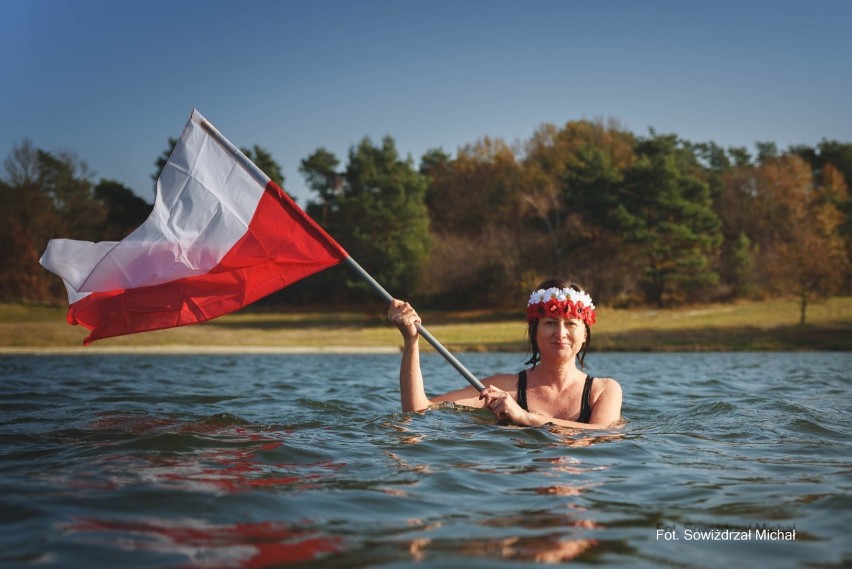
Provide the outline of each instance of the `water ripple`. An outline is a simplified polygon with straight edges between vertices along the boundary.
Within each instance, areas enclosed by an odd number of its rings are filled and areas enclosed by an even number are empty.
[[[841,566],[852,558],[845,534],[852,510],[849,461],[852,430],[848,354],[607,354],[591,357],[592,373],[618,377],[625,389],[625,426],[609,431],[579,432],[568,429],[500,426],[490,413],[449,405],[424,413],[399,413],[397,387],[398,356],[148,356],[0,357],[6,389],[0,412],[0,564],[100,567],[527,567],[532,563],[576,563],[622,567]],[[682,532],[689,525],[753,527],[770,524],[797,527],[796,542],[667,542],[656,537],[660,527]],[[521,354],[469,354],[463,359],[480,373],[523,367]],[[459,387],[459,378],[440,358],[424,355],[424,371],[434,392]]]

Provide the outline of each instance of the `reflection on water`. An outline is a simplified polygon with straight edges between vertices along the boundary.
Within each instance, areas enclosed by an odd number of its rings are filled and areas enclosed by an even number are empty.
[[[541,563],[561,563],[571,561],[595,545],[596,541],[591,539],[564,539],[558,534],[554,535],[514,537],[498,539],[479,539],[451,541],[435,541],[427,539],[413,540],[409,545],[409,551],[412,557],[412,561],[419,562],[442,553],[507,560],[533,561]]]
[[[567,563],[629,567],[745,565],[783,567],[845,566],[852,557],[844,528],[852,524],[848,482],[852,425],[847,354],[657,354],[595,356],[593,372],[618,377],[625,390],[625,425],[603,432],[500,426],[489,413],[445,404],[425,413],[399,413],[397,395],[398,356],[295,356],[0,358],[5,391],[0,403],[0,565],[97,568],[132,567],[414,567],[520,566]],[[796,542],[713,543],[658,540],[657,528],[683,529],[689,524],[744,526],[766,524],[796,525]],[[464,357],[478,375],[522,365],[509,354],[476,354]],[[454,370],[426,355],[424,369],[435,392],[459,386]]]
[[[144,484],[186,492],[219,493],[247,492],[258,488],[277,487],[298,488],[304,490],[315,488],[329,472],[343,468],[344,464],[328,460],[309,463],[292,463],[271,461],[272,456],[286,456],[286,432],[271,433],[248,430],[239,419],[225,415],[215,416],[200,422],[184,423],[171,419],[117,415],[107,415],[92,421],[82,432],[87,433],[82,437],[69,437],[63,444],[79,444],[85,441],[93,441],[95,446],[118,446],[122,449],[141,452],[111,452],[54,477],[52,483],[57,486],[95,489],[98,481],[87,477],[90,472],[98,472],[103,487],[115,490],[135,484]],[[146,448],[157,452],[143,452]]]
[[[203,520],[184,519],[172,520],[153,519],[133,522],[114,520],[80,519],[63,527],[64,531],[84,543],[116,546],[128,553],[142,551],[173,555],[177,553],[185,557],[191,566],[208,567],[242,567],[247,569],[260,568],[319,559],[339,550],[341,539],[319,536],[315,533],[268,522],[244,524],[213,525]]]

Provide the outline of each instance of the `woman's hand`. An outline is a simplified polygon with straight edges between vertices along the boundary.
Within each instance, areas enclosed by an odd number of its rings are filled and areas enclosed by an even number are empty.
[[[484,406],[493,412],[498,419],[507,419],[513,423],[525,425],[529,424],[529,413],[520,407],[516,401],[506,392],[490,384],[481,392],[480,397],[484,402]]]
[[[406,340],[416,339],[419,334],[415,325],[421,323],[420,317],[409,303],[401,300],[394,299],[391,303],[388,312],[388,319],[395,324]]]

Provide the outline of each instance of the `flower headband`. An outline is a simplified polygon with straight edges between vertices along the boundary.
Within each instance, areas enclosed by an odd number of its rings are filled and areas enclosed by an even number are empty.
[[[570,288],[550,288],[546,289],[539,289],[531,294],[527,308],[527,319],[529,323],[534,319],[548,317],[559,317],[573,319],[580,319],[588,325],[594,324],[596,320],[595,307],[590,296],[586,293]]]

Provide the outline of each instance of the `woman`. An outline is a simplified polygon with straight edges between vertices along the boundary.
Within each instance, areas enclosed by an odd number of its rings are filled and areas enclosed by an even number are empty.
[[[480,393],[472,386],[457,390],[429,399],[425,393],[419,358],[418,333],[415,324],[420,322],[419,316],[407,302],[395,300],[390,305],[388,317],[400,330],[404,339],[404,347],[400,373],[401,404],[404,411],[422,410],[435,403],[452,402],[462,405],[488,408],[499,418],[521,425],[539,426],[549,423],[572,428],[608,428],[620,420],[622,393],[619,383],[612,378],[591,378],[581,370],[589,343],[591,334],[590,327],[595,321],[595,308],[589,296],[578,285],[558,279],[543,281],[531,296],[527,308],[527,315],[531,357],[528,362],[532,367],[517,374],[498,374],[482,380],[486,388]]]

